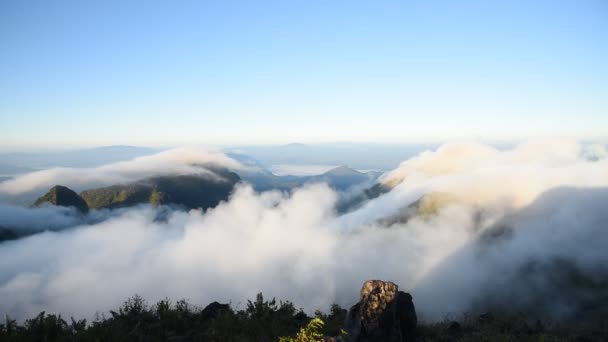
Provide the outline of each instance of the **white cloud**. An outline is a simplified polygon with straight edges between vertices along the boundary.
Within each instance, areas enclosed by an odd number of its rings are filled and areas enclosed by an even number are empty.
[[[34,192],[39,195],[53,186],[59,184],[72,188],[78,191],[88,188],[128,182],[156,175],[185,174],[205,174],[211,177],[218,177],[214,172],[199,166],[210,164],[228,168],[232,170],[241,170],[246,168],[242,164],[220,152],[196,147],[184,147],[161,152],[153,155],[139,157],[129,161],[118,162],[93,168],[55,168],[29,173],[0,183],[0,196],[8,197],[17,196]]]
[[[240,186],[229,201],[203,213],[199,211],[171,211],[166,220],[157,220],[157,209],[141,207],[123,211],[103,222],[55,233],[46,232],[24,239],[0,244],[0,311],[23,317],[30,316],[41,310],[88,317],[95,312],[114,308],[130,295],[137,293],[152,301],[167,297],[175,299],[185,298],[202,305],[214,300],[239,304],[261,291],[267,295],[291,300],[308,310],[325,309],[334,301],[346,306],[355,303],[361,283],[370,278],[391,280],[413,293],[416,306],[422,317],[439,320],[447,313],[473,309],[480,298],[508,298],[508,293],[544,295],[535,287],[547,280],[548,273],[542,269],[532,278],[519,278],[518,273],[530,262],[545,266],[560,258],[572,261],[581,272],[608,278],[605,268],[608,258],[602,247],[608,240],[606,211],[602,209],[608,198],[608,165],[606,159],[589,162],[580,144],[545,144],[533,143],[503,152],[479,145],[446,146],[406,161],[394,174],[405,175],[403,182],[389,193],[371,201],[354,212],[339,216],[332,210],[338,195],[325,185],[307,185],[289,194],[277,192],[255,193],[249,186]],[[418,217],[387,227],[377,220],[396,214],[425,193],[446,192],[454,195],[458,200],[443,205],[434,217]],[[555,304],[542,309],[555,314],[562,303],[553,291],[546,291]],[[517,287],[501,288],[500,283],[517,281]],[[512,304],[528,305],[524,297]],[[502,225],[511,233],[500,235]]]

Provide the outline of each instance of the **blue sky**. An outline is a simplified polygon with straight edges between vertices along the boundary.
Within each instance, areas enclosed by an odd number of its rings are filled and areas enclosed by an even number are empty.
[[[128,144],[147,145],[204,144],[243,144],[346,141],[401,142],[476,138],[493,139],[551,136],[608,137],[608,2],[604,1],[254,1],[12,1],[0,1],[0,149]]]

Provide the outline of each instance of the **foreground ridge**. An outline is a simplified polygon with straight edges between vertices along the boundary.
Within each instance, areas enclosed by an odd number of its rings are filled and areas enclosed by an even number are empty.
[[[323,342],[365,342],[386,341],[390,342],[477,341],[608,341],[608,329],[605,321],[567,322],[552,324],[531,321],[522,315],[513,316],[489,313],[477,316],[465,315],[459,320],[446,320],[442,322],[419,322],[411,295],[401,291],[395,283],[378,280],[368,280],[362,285],[359,301],[347,311],[336,304],[332,305],[329,314],[317,310],[312,318],[288,301],[266,300],[261,293],[241,310],[234,309],[231,305],[214,302],[203,308],[195,306],[182,299],[173,304],[168,298],[149,306],[141,296],[136,295],[128,299],[119,309],[90,322],[85,320],[65,319],[60,315],[41,313],[21,324],[7,316],[0,326],[0,341],[186,341]]]

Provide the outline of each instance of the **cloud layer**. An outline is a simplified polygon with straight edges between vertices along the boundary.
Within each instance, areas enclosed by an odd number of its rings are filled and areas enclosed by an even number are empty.
[[[14,198],[27,198],[28,200],[46,191],[51,187],[58,184],[64,185],[79,191],[89,188],[124,183],[156,175],[187,174],[205,174],[211,177],[218,177],[213,171],[201,167],[201,165],[213,165],[228,168],[232,170],[240,170],[247,169],[244,165],[220,152],[196,147],[184,147],[161,152],[153,155],[139,157],[129,161],[118,162],[92,168],[55,168],[29,173],[0,183],[0,199],[10,200]]]
[[[333,209],[339,195],[323,184],[305,186],[289,194],[278,192],[255,193],[248,185],[239,186],[230,200],[205,213],[195,210],[187,212],[145,206],[119,212],[102,222],[85,224],[70,230],[42,233],[23,239],[0,244],[0,310],[22,318],[44,310],[85,317],[113,308],[135,292],[150,300],[186,298],[202,305],[215,300],[241,305],[261,291],[268,296],[289,299],[307,310],[325,309],[334,301],[346,306],[356,302],[361,282],[371,278],[395,281],[404,289],[412,292],[417,309],[424,319],[442,319],[445,314],[492,308],[532,310],[553,317],[566,317],[592,298],[597,302],[605,299],[590,286],[581,286],[567,273],[559,273],[558,269],[570,269],[588,283],[608,281],[608,255],[602,248],[608,241],[608,218],[604,208],[608,198],[608,162],[601,147],[563,141],[529,143],[504,151],[477,144],[450,144],[410,159],[384,178],[402,181],[393,190],[350,213],[338,216]],[[381,219],[401,213],[423,195],[440,192],[450,194],[451,200],[440,204],[436,213],[389,224]],[[563,290],[573,295],[555,296]]]

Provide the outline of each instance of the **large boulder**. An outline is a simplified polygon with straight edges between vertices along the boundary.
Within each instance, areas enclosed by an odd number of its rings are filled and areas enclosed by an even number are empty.
[[[398,290],[398,286],[394,283],[377,280],[369,280],[364,283],[360,293],[360,301],[350,308],[344,324],[351,342],[407,342],[415,340],[415,331],[417,323],[417,318],[411,295]]]

